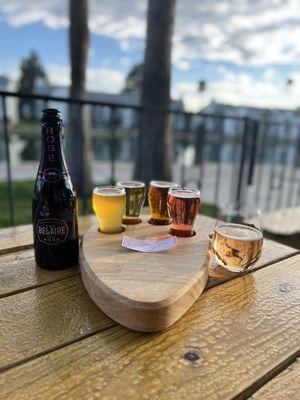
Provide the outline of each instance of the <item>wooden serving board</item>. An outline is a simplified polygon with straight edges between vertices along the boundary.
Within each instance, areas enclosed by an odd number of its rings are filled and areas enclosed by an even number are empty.
[[[81,272],[83,281],[89,295],[102,311],[114,320],[127,327],[141,332],[154,332],[166,329],[179,319],[191,306],[198,298],[205,286],[208,278],[210,259],[208,252],[209,242],[201,226],[201,217],[197,217],[195,224],[196,236],[189,238],[178,238],[177,245],[165,251],[154,253],[146,253],[130,250],[121,246],[121,242],[124,235],[142,239],[148,237],[168,235],[169,226],[155,226],[148,223],[149,217],[144,217],[144,221],[137,225],[127,225],[125,231],[119,234],[100,234],[97,225],[92,226],[84,235],[81,245]]]

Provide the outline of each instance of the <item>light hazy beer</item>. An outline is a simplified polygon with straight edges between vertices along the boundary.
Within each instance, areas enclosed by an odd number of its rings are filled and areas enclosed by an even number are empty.
[[[145,198],[145,183],[136,181],[121,181],[117,183],[117,187],[124,187],[126,194],[126,203],[125,210],[123,218],[123,223],[128,224],[136,224],[142,221],[140,219],[140,214]]]
[[[122,231],[122,220],[125,207],[126,197],[125,190],[124,188],[108,187],[100,188],[102,187],[96,187],[93,192],[93,208],[96,214],[99,224],[101,233],[118,233]]]
[[[151,181],[148,194],[148,199],[149,205],[151,212],[151,217],[150,222],[156,225],[166,225],[170,223],[170,219],[167,206],[167,202],[168,192],[170,188],[179,188],[179,186],[175,183],[164,181]]]
[[[171,218],[171,226],[170,233],[177,236],[182,237],[186,237],[193,236],[193,228],[196,217],[199,212],[201,202],[200,197],[200,191],[196,190],[182,189],[173,189],[169,189],[167,202],[169,214]]]
[[[263,242],[263,236],[261,231],[254,227],[246,225],[230,223],[225,223],[217,226],[214,231],[212,245],[214,253],[220,265],[229,270],[235,272],[240,272],[245,270],[258,260],[261,254]]]

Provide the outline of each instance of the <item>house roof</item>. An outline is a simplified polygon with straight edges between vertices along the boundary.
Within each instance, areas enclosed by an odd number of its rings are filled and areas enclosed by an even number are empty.
[[[131,92],[122,92],[118,94],[114,94],[101,92],[87,91],[87,98],[91,100],[111,103],[120,104],[127,104],[130,106],[138,106],[140,101],[140,97],[137,93]],[[70,88],[63,86],[51,86],[47,90],[47,92],[53,95],[58,93],[62,96],[67,96]],[[184,106],[182,100],[171,100],[171,110],[184,110]],[[63,93],[66,92],[66,94]]]
[[[229,111],[243,113],[246,115],[247,113],[251,113],[270,114],[275,113],[292,114],[297,113],[298,109],[287,109],[260,107],[249,106],[243,105],[239,105],[237,106],[224,103],[220,103],[215,101],[212,101],[212,102],[198,112],[206,112],[214,110],[215,111],[220,111],[218,112],[224,111],[228,112]]]

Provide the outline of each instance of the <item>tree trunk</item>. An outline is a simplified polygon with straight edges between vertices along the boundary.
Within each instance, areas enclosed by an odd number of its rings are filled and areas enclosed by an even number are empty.
[[[175,0],[149,0],[148,4],[147,21],[147,35],[144,66],[141,99],[141,104],[146,110],[141,112],[140,119],[137,153],[135,167],[135,178],[147,181],[154,179],[160,179],[171,180],[172,158],[172,153],[170,123],[170,115],[164,111],[170,108],[170,91],[171,57],[172,38],[175,10]]]
[[[80,196],[87,197],[90,192],[92,183],[91,176],[91,139],[86,128],[85,115],[86,110],[81,106],[77,104],[69,104],[69,125],[66,150],[68,162],[68,165],[73,183],[77,192]],[[69,7],[70,21],[69,36],[71,71],[71,78],[70,97],[74,98],[83,99],[85,95],[85,79],[88,49],[89,43],[88,18],[88,7],[87,0],[69,0]]]

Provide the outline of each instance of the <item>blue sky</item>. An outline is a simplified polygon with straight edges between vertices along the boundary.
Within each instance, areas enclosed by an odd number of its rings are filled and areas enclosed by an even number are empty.
[[[178,0],[173,43],[172,72],[172,96],[183,99],[188,109],[197,110],[204,103],[214,100],[234,104],[244,104],[268,107],[297,107],[300,102],[300,13],[298,0],[203,0],[199,2],[192,0]],[[68,35],[68,25],[67,0],[40,0],[39,3],[29,1],[23,2],[16,0],[0,0],[0,48],[1,56],[0,73],[17,79],[20,62],[33,48],[39,55],[53,84],[65,85],[69,84]],[[122,88],[126,74],[130,67],[143,58],[144,45],[146,0],[90,0],[90,13],[89,24],[91,33],[87,80],[87,89],[117,93]],[[197,82],[202,79],[206,80],[208,89],[202,99],[197,90]],[[289,90],[285,85],[286,79],[291,77],[295,82]]]

